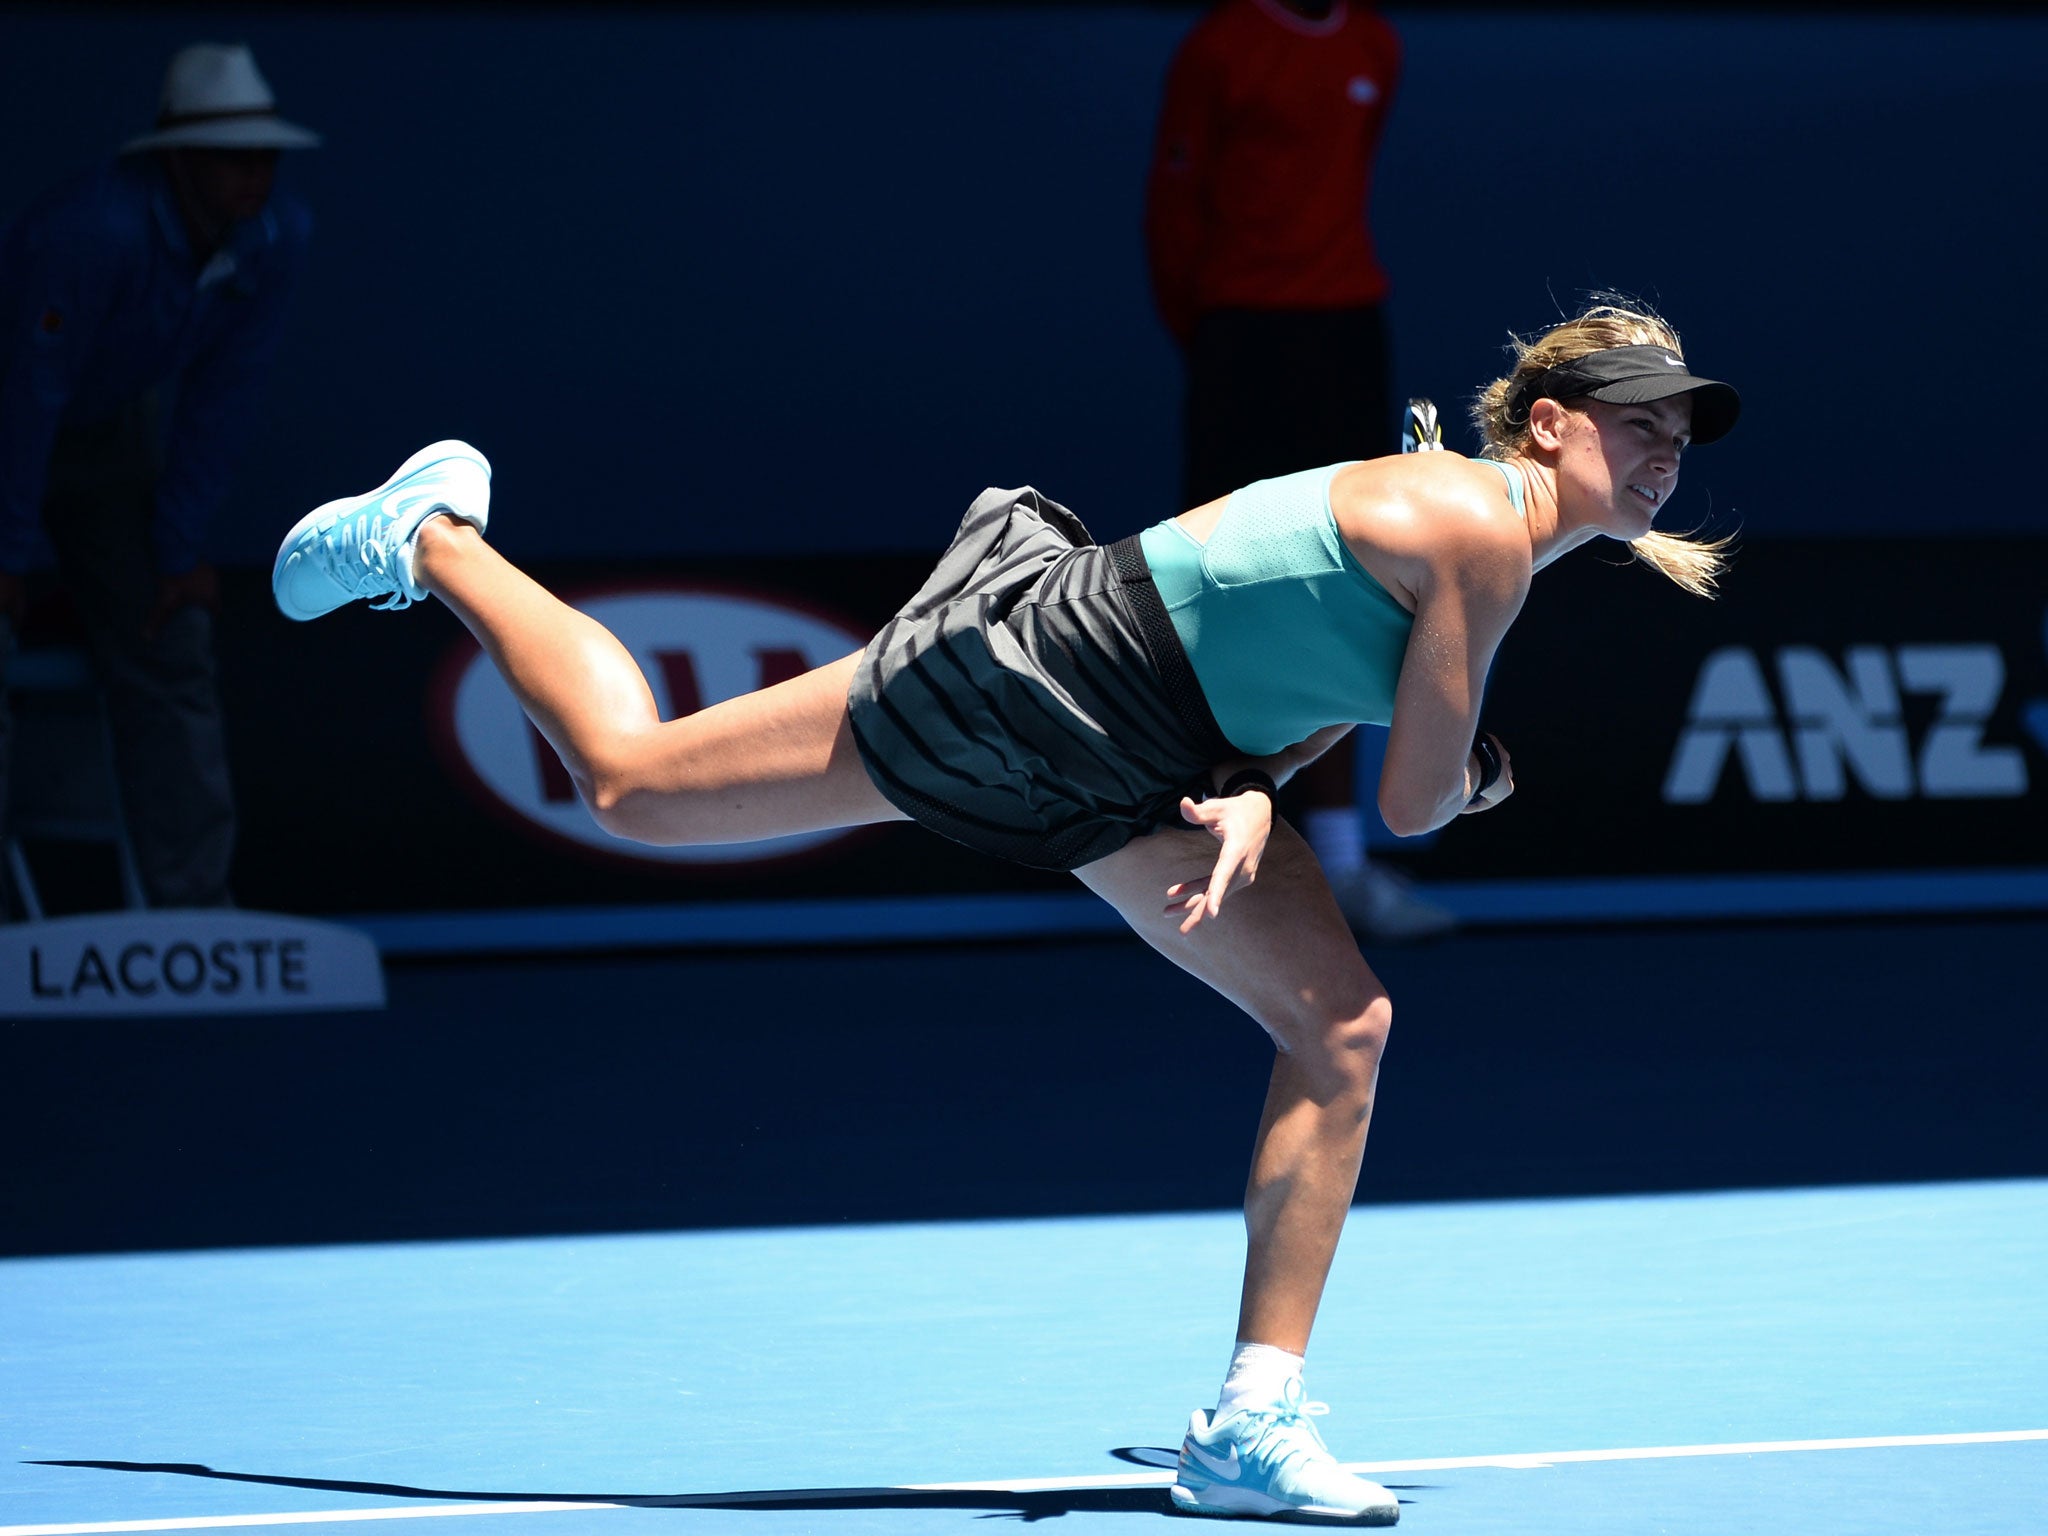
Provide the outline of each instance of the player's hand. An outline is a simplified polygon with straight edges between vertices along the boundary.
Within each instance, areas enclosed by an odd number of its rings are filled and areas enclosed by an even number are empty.
[[[1493,745],[1501,760],[1501,772],[1495,782],[1459,814],[1471,814],[1490,809],[1508,798],[1515,791],[1510,754],[1498,736],[1488,732],[1486,737]],[[1480,767],[1475,753],[1472,763],[1472,770],[1476,780]]]
[[[193,605],[212,613],[219,611],[219,594],[217,573],[208,563],[201,562],[186,572],[159,577],[157,601],[143,626],[143,639],[153,642],[165,624],[180,610]]]
[[[1208,881],[1186,881],[1168,888],[1167,914],[1185,914],[1179,928],[1183,935],[1192,931],[1205,918],[1217,918],[1226,895],[1253,882],[1273,825],[1273,802],[1270,796],[1254,788],[1229,797],[1215,797],[1199,802],[1184,796],[1180,807],[1184,821],[1207,828],[1222,843],[1216,864]]]

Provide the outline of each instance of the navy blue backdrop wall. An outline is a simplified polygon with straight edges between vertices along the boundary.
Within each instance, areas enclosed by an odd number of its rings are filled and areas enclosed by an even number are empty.
[[[496,460],[502,545],[528,559],[933,548],[983,484],[1035,482],[1112,536],[1176,510],[1178,363],[1149,306],[1140,233],[1140,194],[1163,71],[1196,8],[313,12],[65,9],[0,10],[0,215],[147,124],[167,54],[197,39],[250,41],[290,115],[329,135],[287,169],[316,210],[316,254],[268,416],[220,533],[223,557],[266,563],[280,523],[308,504],[376,481],[419,442],[462,434]],[[2042,446],[2033,390],[2048,324],[2035,293],[2048,222],[2036,110],[2048,83],[2048,21],[2018,16],[1646,16],[1394,10],[1408,53],[1377,200],[1405,390],[1453,399],[1495,370],[1506,329],[1537,327],[1589,285],[1615,285],[1660,299],[1702,364],[1741,382],[1751,413],[1740,436],[1691,465],[1678,516],[1739,515],[1752,536],[1911,530],[2035,531],[2040,498],[2019,489]]]
[[[508,699],[457,708],[458,628],[445,612],[286,625],[262,588],[278,532],[313,503],[375,484],[422,442],[466,436],[495,460],[494,540],[560,589],[663,588],[634,645],[673,713],[852,648],[905,596],[982,486],[1037,483],[1111,538],[1178,510],[1180,368],[1146,290],[1141,192],[1165,67],[1196,7],[993,9],[230,11],[0,10],[0,216],[147,125],[168,54],[193,39],[250,41],[291,116],[328,135],[285,167],[316,212],[315,254],[260,435],[217,532],[229,583],[221,646],[243,829],[234,881],[243,902],[286,910],[372,914],[391,901],[383,853],[337,823],[320,859],[302,807],[390,774],[416,785],[387,832],[442,875],[409,886],[407,905],[445,909],[1058,887],[900,828],[789,861],[677,862],[601,839]],[[1725,602],[1709,606],[1585,556],[1541,582],[1496,671],[1488,707],[1532,789],[1515,811],[1405,850],[1432,881],[2000,867],[2048,889],[2048,658],[2037,378],[2048,326],[2035,292],[2048,228],[2036,107],[2048,89],[2048,21],[2017,15],[1638,16],[1617,8],[1575,14],[1395,12],[1408,52],[1376,194],[1403,389],[1452,404],[1501,367],[1507,330],[1538,328],[1597,285],[1644,293],[1680,322],[1697,363],[1745,390],[1744,430],[1690,460],[1672,518],[1742,526],[1747,544]],[[712,623],[706,582],[768,600]],[[789,604],[831,615],[797,643]]]
[[[242,774],[246,905],[358,912],[383,906],[651,900],[698,889],[580,864],[490,820],[438,774],[416,691],[457,636],[445,610],[286,626],[261,587],[279,528],[320,499],[373,485],[421,442],[463,434],[498,464],[493,538],[573,586],[629,561],[792,589],[837,567],[879,594],[847,615],[871,623],[983,484],[1035,481],[1113,536],[1176,510],[1178,369],[1144,286],[1139,197],[1164,65],[1193,8],[879,12],[103,10],[0,10],[0,215],[147,124],[167,54],[194,39],[250,41],[292,115],[329,135],[287,169],[317,211],[316,257],[259,440],[228,507],[230,730],[275,743],[272,775]],[[1625,873],[1683,846],[1695,868],[1752,868],[1803,840],[1836,869],[1958,844],[2048,866],[2039,801],[1899,801],[1867,827],[1786,767],[1776,800],[1742,744],[1776,729],[1766,692],[1788,665],[1981,680],[1989,645],[2013,668],[2007,701],[1949,766],[2048,760],[2040,527],[2043,196],[2038,109],[2048,90],[2048,23],[2026,18],[1663,17],[1395,11],[1409,51],[1377,204],[1405,388],[1450,400],[1496,370],[1505,330],[1538,326],[1594,283],[1643,289],[1679,320],[1700,363],[1744,386],[1745,429],[1689,465],[1679,515],[1740,514],[1752,549],[1714,608],[1583,557],[1541,582],[1520,635],[1568,639],[1567,668],[1606,674],[1570,714],[1504,724],[1532,783],[1508,813],[1450,829],[1431,856],[1457,876],[1484,840],[1497,871]],[[1169,1152],[1250,1134],[1267,1052],[1231,1008],[1135,945],[395,966],[388,1015],[13,1026],[0,1037],[0,1251],[1230,1204],[1238,1162]],[[2037,919],[1985,924],[1491,935],[1373,957],[1407,1014],[1368,1159],[1367,1198],[2042,1173]],[[1847,722],[1803,721],[1784,687],[1787,751],[1853,738],[1902,783],[1935,780],[1930,696]],[[1549,792],[1603,728],[1640,746],[1585,819]],[[918,881],[961,889],[1011,876],[922,837]],[[1657,806],[1693,743],[1725,765],[1716,801]],[[877,888],[887,830],[812,876],[825,893]],[[702,884],[711,894],[787,894],[777,874]],[[1955,531],[1977,536],[1931,562],[1902,546]],[[1527,663],[1510,654],[1495,684],[1511,708]],[[1090,1006],[1041,1007],[1050,976]],[[1730,696],[1693,700],[1710,660]],[[424,839],[466,826],[459,859]],[[963,1062],[1006,1064],[964,1087]]]

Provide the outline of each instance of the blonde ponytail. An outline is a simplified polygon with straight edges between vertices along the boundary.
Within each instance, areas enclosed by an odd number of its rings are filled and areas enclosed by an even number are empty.
[[[1728,564],[1728,552],[1735,542],[1732,535],[1710,540],[1652,531],[1631,542],[1629,548],[1635,559],[1654,568],[1687,591],[1701,597],[1711,599],[1717,595],[1717,585]]]

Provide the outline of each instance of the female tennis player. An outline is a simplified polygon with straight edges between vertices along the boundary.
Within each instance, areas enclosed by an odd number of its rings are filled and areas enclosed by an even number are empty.
[[[1487,669],[1537,570],[1594,538],[1614,538],[1694,592],[1710,593],[1722,547],[1652,530],[1676,485],[1683,448],[1725,435],[1740,410],[1735,390],[1689,372],[1673,329],[1648,310],[1603,303],[1517,348],[1514,368],[1477,397],[1482,459],[1441,451],[1317,468],[1251,485],[1109,547],[1096,546],[1074,515],[1032,490],[984,492],[926,585],[861,653],[665,724],[639,666],[609,631],[547,593],[485,543],[489,465],[467,444],[443,441],[415,455],[379,490],[320,506],[286,536],[274,569],[274,594],[287,616],[307,620],[361,597],[398,609],[432,594],[453,608],[491,657],[605,829],[650,844],[717,843],[909,818],[964,844],[1037,867],[1071,870],[1159,951],[1248,1012],[1277,1047],[1245,1196],[1248,1254],[1233,1357],[1217,1407],[1193,1414],[1171,1498],[1186,1513],[1392,1524],[1396,1498],[1337,1464],[1311,1422],[1301,1383],[1303,1357],[1361,1162],[1391,1010],[1303,840],[1273,815],[1272,790],[1361,721],[1390,724],[1378,805],[1394,832],[1414,835],[1499,804],[1515,787],[1507,751],[1477,727]]]

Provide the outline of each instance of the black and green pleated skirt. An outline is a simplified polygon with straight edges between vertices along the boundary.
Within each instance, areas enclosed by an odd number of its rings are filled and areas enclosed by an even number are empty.
[[[885,797],[919,823],[965,846],[1035,868],[1071,870],[1101,858],[1161,824],[1179,824],[1178,799],[1217,762],[1236,754],[1219,732],[1134,538],[1099,547],[1071,511],[1027,489],[986,491],[973,503],[929,580],[867,646],[848,693],[852,730],[867,771]]]

